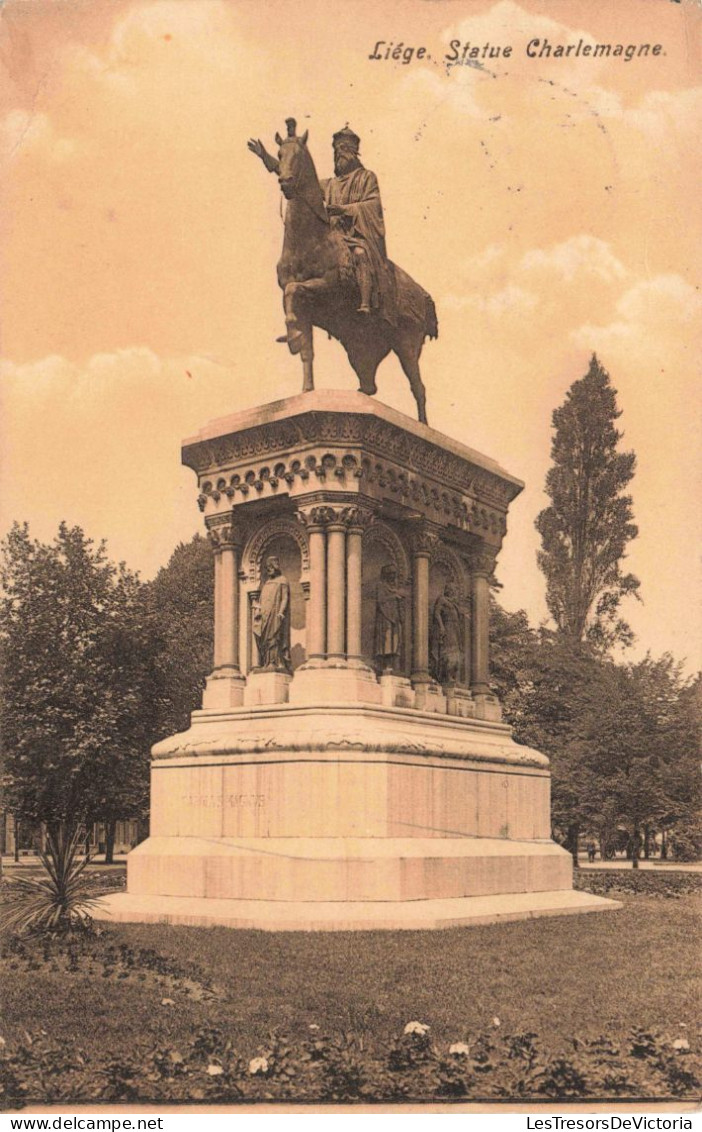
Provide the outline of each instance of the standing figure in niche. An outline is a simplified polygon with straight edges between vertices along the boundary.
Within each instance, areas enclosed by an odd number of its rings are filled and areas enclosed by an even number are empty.
[[[262,586],[257,610],[254,619],[253,631],[258,653],[259,668],[291,672],[290,643],[290,586],[280,567],[278,556],[269,556],[265,562],[266,580]]]
[[[462,614],[457,602],[456,586],[448,581],[444,587],[443,593],[439,595],[434,603],[430,639],[431,673],[435,680],[442,685],[458,683],[460,676],[463,652]]]
[[[394,565],[386,564],[381,569],[379,582],[377,587],[374,635],[374,654],[378,670],[381,674],[398,670],[403,645],[405,612],[404,607],[405,598],[398,585],[397,571]]]

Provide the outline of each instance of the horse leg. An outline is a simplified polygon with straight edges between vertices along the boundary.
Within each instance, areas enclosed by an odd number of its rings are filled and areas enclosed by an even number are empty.
[[[303,367],[303,392],[314,390],[313,367],[313,339],[312,324],[306,309],[304,284],[294,281],[285,286],[283,300],[287,332],[288,347],[292,354],[300,354]]]
[[[384,349],[372,351],[357,350],[349,352],[349,360],[359,380],[359,388],[362,393],[371,396],[377,393],[376,377],[377,369],[380,363],[389,351],[389,347]]]
[[[301,296],[300,292],[301,284],[294,281],[286,284],[283,295],[283,302],[289,351],[294,355],[300,353],[303,347],[304,335],[303,324],[300,318]]]
[[[426,407],[426,391],[421,378],[419,366],[419,358],[424,340],[414,341],[414,337],[407,336],[407,340],[400,338],[395,349],[403,370],[409,381],[417,406],[418,418],[421,423],[427,424]]]
[[[313,330],[312,325],[310,322],[304,330],[302,344],[300,352],[303,368],[303,392],[313,391],[314,387],[313,362],[314,353],[313,346]]]

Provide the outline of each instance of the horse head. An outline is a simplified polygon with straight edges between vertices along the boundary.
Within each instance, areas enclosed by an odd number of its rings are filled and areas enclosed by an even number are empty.
[[[319,185],[313,161],[307,148],[308,130],[298,137],[295,133],[296,124],[294,119],[287,119],[288,136],[284,139],[276,132],[275,139],[278,146],[278,160],[279,164],[278,179],[283,195],[289,200],[306,192],[312,184],[318,189]]]

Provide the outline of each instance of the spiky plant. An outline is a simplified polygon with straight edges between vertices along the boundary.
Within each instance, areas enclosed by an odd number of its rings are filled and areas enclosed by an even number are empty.
[[[40,877],[22,876],[7,879],[0,911],[0,929],[21,934],[52,932],[64,932],[76,929],[89,929],[93,923],[90,913],[99,903],[99,898],[94,896],[85,870],[91,859],[89,855],[79,856],[83,838],[81,829],[62,824],[47,833],[46,850],[40,850],[38,854],[44,870]]]

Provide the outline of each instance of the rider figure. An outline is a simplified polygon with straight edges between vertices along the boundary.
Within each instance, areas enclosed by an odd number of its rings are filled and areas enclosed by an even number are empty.
[[[347,126],[333,135],[334,177],[321,181],[327,213],[332,227],[339,230],[351,254],[355,277],[360,293],[358,312],[367,315],[374,309],[393,326],[396,322],[396,292],[394,275],[387,258],[383,212],[376,174],[364,168],[359,158],[360,138]],[[278,160],[267,152],[260,140],[252,139],[247,145],[262,161],[269,172],[279,172]],[[290,118],[286,122],[289,136],[294,136],[295,122]]]

